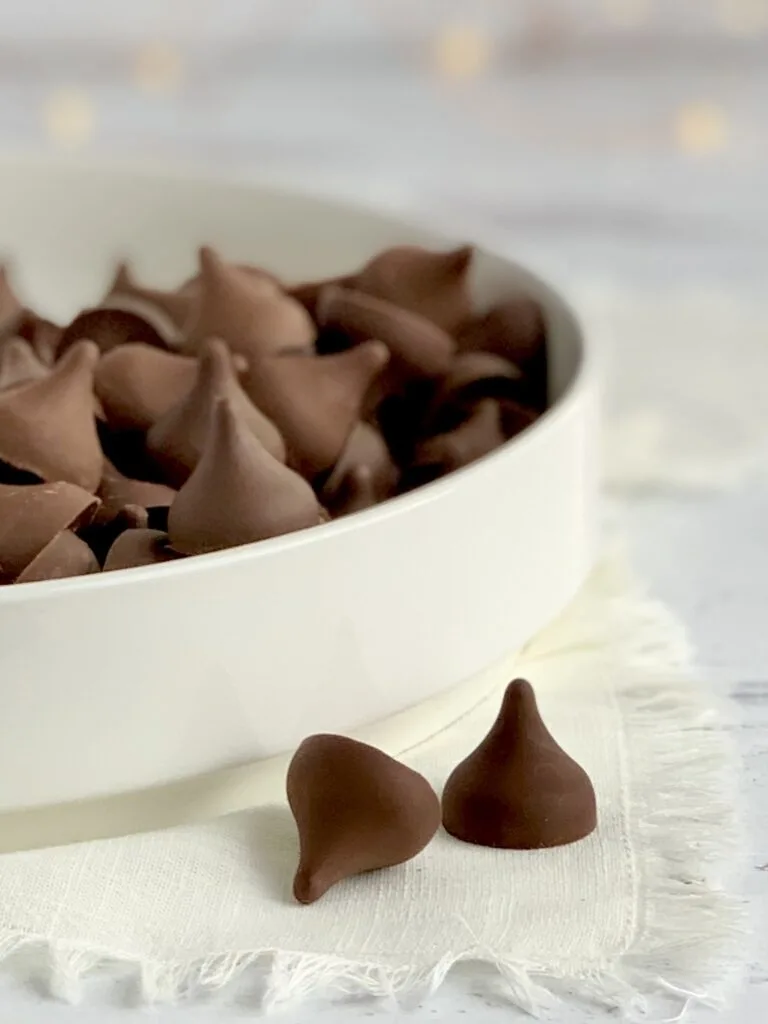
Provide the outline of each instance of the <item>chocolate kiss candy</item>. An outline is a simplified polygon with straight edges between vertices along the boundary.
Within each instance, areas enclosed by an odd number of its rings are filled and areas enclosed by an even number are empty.
[[[191,390],[197,375],[197,362],[194,358],[164,351],[145,344],[126,344],[104,355],[96,368],[95,383],[96,393],[102,403],[109,423],[118,429],[146,431]]]
[[[13,334],[22,314],[22,307],[13,290],[8,279],[7,271],[4,266],[0,266],[0,338]]]
[[[450,472],[474,461],[503,444],[507,439],[502,426],[501,412],[499,403],[492,399],[485,399],[476,405],[470,417],[456,429],[430,438],[417,446],[414,461],[415,465],[439,464],[444,467],[444,472]]]
[[[368,491],[373,495],[373,500],[370,504],[383,500],[392,495],[397,478],[397,470],[390,456],[389,451],[380,432],[366,422],[359,422],[354,428],[333,470],[323,488],[323,496],[332,498],[341,483],[347,479],[347,488],[354,484],[360,496]],[[361,476],[356,474],[352,480],[348,479],[350,471],[364,468],[367,472]],[[330,504],[324,500],[324,504]]]
[[[485,350],[507,358],[520,367],[526,377],[525,401],[534,403],[538,409],[546,408],[548,387],[547,374],[546,325],[542,308],[536,300],[526,296],[520,296],[494,307],[483,316],[471,322],[461,333],[458,340],[460,349],[464,351]]]
[[[499,715],[490,732],[473,753],[454,769],[445,785],[442,801],[443,824],[450,834],[466,842],[496,848],[528,850],[554,847],[574,842],[588,836],[597,826],[596,800],[593,786],[587,774],[556,742],[541,719],[532,687],[527,681],[519,679],[508,685]]]
[[[414,246],[401,246],[386,250],[377,255],[356,275],[353,287],[372,296],[380,298],[425,317],[451,334],[455,333],[471,314],[471,302],[468,285],[468,273],[473,253],[472,247],[465,246],[448,252],[435,252]]]
[[[91,525],[80,531],[80,536],[88,545],[93,552],[98,562],[103,564],[109,551],[119,536],[129,530],[144,529],[148,528],[148,513],[146,509],[137,505],[127,504],[107,519],[98,515]],[[103,514],[103,507],[98,511]]]
[[[118,347],[129,344],[145,344],[164,350],[166,346],[166,341],[150,322],[143,317],[123,309],[97,308],[83,311],[64,329],[60,337],[58,351],[63,353],[73,344],[82,339],[87,338],[94,341],[102,352],[108,352]]]
[[[50,369],[39,358],[30,344],[22,338],[16,337],[8,339],[0,345],[0,391],[30,380],[39,379],[48,375]]]
[[[172,344],[189,315],[193,301],[192,297],[179,292],[167,291],[141,287],[135,280],[127,263],[123,262],[118,265],[115,276],[108,292],[101,304],[102,308],[118,309],[133,313],[145,319],[152,325],[168,344]]]
[[[322,292],[318,305],[318,321],[321,326],[340,328],[358,342],[370,338],[377,338],[386,344],[394,356],[393,372],[403,378],[440,376],[449,370],[455,347],[453,339],[439,327],[420,315],[398,307],[387,301],[369,296],[361,292],[330,286]]]
[[[339,518],[372,507],[380,500],[377,494],[371,469],[365,465],[353,465],[342,475],[331,493],[323,492],[323,499],[326,507],[332,518]]]
[[[42,581],[83,575],[99,572],[100,568],[95,556],[87,544],[69,530],[65,530],[52,540],[15,580],[16,584]]]
[[[268,452],[230,401],[220,400],[216,408],[209,437],[197,466],[171,506],[168,518],[168,530],[171,546],[177,553],[193,555],[241,545],[317,525],[323,520],[322,511],[309,484]]]
[[[333,466],[339,457],[355,425],[372,384],[389,360],[388,348],[380,341],[371,340],[344,352],[322,357],[289,355],[254,361],[243,385],[254,403],[277,425],[286,441],[290,462],[309,480]]]
[[[195,467],[205,445],[216,405],[219,400],[225,398],[231,402],[242,422],[248,426],[272,456],[280,461],[285,461],[285,445],[277,428],[252,403],[241,387],[233,368],[229,350],[223,340],[211,339],[205,342],[201,350],[197,379],[192,389],[151,428],[147,436],[147,448],[170,482],[176,486],[181,486]]]
[[[159,530],[140,529],[129,529],[119,535],[108,552],[104,565],[104,571],[109,571],[165,562],[172,560],[176,557],[168,548],[168,536]]]
[[[90,491],[95,491],[101,479],[103,458],[95,424],[93,387],[94,369],[98,359],[98,349],[91,341],[82,341],[72,347],[56,365],[47,377],[17,386],[0,394],[0,458],[13,467],[33,474],[47,481],[65,481],[76,484]]]
[[[360,873],[400,864],[413,858],[430,842],[440,825],[440,808],[437,795],[424,777],[377,749],[363,743],[341,736],[320,734],[305,739],[294,755],[287,772],[287,797],[299,831],[300,861],[294,881],[294,896],[301,903],[312,903],[339,881]]]
[[[221,337],[235,351],[250,357],[254,355],[268,355],[291,350],[312,352],[316,332],[315,325],[302,305],[282,291],[273,281],[264,276],[248,275],[221,260],[209,247],[200,249],[201,281],[199,298],[185,328],[187,346],[195,351],[208,337]]]
[[[147,510],[171,506],[177,492],[162,484],[132,479],[121,474],[109,461],[105,459],[102,479],[96,495],[102,500],[102,506],[95,518],[98,523],[110,522],[125,506],[137,506]]]
[[[526,398],[527,384],[520,370],[506,359],[488,352],[477,351],[462,353],[455,358],[449,372],[437,388],[421,425],[422,432],[431,434],[449,431],[456,428],[467,416],[468,409],[477,401],[487,398],[508,399],[518,402]]]
[[[79,487],[65,482],[20,486],[0,486],[0,581],[13,582],[37,557],[52,540],[67,529],[78,529],[90,522],[99,504],[98,499]]]

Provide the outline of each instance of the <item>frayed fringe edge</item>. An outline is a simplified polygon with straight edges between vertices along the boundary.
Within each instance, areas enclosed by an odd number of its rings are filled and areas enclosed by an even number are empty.
[[[413,1005],[435,993],[455,964],[481,961],[497,969],[497,989],[516,1006],[535,1015],[553,1007],[565,994],[619,1010],[629,1019],[647,1018],[660,999],[679,1008],[678,1021],[693,1004],[721,1008],[742,977],[747,958],[745,902],[726,888],[729,866],[743,862],[744,842],[738,815],[737,757],[727,731],[729,713],[692,674],[690,650],[681,626],[664,606],[643,594],[620,557],[603,563],[591,585],[562,619],[521,653],[520,670],[541,659],[578,652],[599,654],[605,670],[617,672],[617,697],[625,724],[626,776],[631,782],[625,814],[632,830],[638,880],[636,934],[623,954],[589,972],[543,969],[540,965],[510,962],[490,949],[477,947],[449,956],[428,969],[395,968],[297,952],[266,950],[225,954],[192,963],[134,963],[115,958],[114,952],[55,947],[42,939],[10,935],[0,936],[0,961],[31,956],[47,976],[52,995],[76,1003],[89,976],[108,969],[131,975],[143,1003],[172,1003],[226,988],[252,968],[259,978],[257,1001],[264,1012],[296,1006],[310,999],[368,996],[395,1005]]]

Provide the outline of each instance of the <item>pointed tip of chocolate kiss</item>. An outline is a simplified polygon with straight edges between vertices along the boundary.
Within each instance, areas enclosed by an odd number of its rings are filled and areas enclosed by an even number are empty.
[[[285,458],[285,447],[282,436],[277,428],[250,400],[243,390],[237,377],[229,347],[221,339],[209,338],[201,346],[196,379],[191,389],[150,428],[146,439],[147,449],[163,473],[168,483],[178,488],[183,485],[199,461],[209,434],[216,404],[223,399],[230,401],[243,421],[273,457],[283,462]]]
[[[335,884],[351,876],[403,863],[420,853],[436,833],[440,823],[439,801],[429,782],[415,771],[376,748],[346,737],[319,733],[303,741],[290,762],[286,783],[288,801],[299,831],[300,861],[294,881],[294,896],[301,903],[312,903]]]
[[[273,457],[253,433],[242,415],[229,399],[220,399],[216,404],[208,438],[197,466],[174,500],[169,512],[168,527],[172,548],[180,554],[200,554],[266,539],[321,524],[322,510],[310,485],[300,476]]]
[[[484,740],[449,776],[443,794],[443,824],[450,834],[468,843],[503,849],[543,849],[572,843],[587,837],[598,826],[594,788],[586,772],[559,746],[541,717],[533,688],[527,680],[517,679],[507,687],[498,717]]]

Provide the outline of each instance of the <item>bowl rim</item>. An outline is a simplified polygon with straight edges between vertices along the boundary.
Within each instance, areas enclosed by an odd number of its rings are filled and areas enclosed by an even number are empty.
[[[146,580],[169,579],[259,559],[283,551],[295,550],[325,538],[339,536],[435,502],[482,473],[491,471],[495,464],[535,444],[552,432],[591,388],[597,374],[597,354],[569,300],[553,285],[482,238],[468,242],[478,251],[497,260],[530,279],[550,303],[558,304],[568,317],[578,351],[573,372],[563,391],[534,423],[496,449],[471,464],[416,489],[344,517],[287,534],[226,549],[150,565],[0,587],[0,606],[50,597],[142,585]],[[23,154],[12,154],[0,160],[0,176],[6,171],[58,174],[62,172],[169,183],[182,181],[204,188],[235,188],[244,192],[278,195],[286,201],[298,199],[385,222],[408,233],[415,228],[433,236],[435,242],[453,243],[450,230],[422,223],[416,218],[361,199],[347,199],[294,185],[286,186],[267,178],[241,173],[202,173],[159,161],[144,161],[137,165],[110,159],[68,159],[42,160]]]

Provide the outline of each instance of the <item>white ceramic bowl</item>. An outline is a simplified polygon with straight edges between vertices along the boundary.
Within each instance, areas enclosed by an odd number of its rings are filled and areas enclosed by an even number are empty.
[[[368,511],[298,534],[168,565],[0,589],[0,812],[160,785],[289,750],[309,732],[350,730],[391,715],[462,682],[516,649],[558,613],[583,581],[593,559],[596,517],[596,391],[591,357],[569,309],[547,286],[504,258],[480,251],[474,269],[474,292],[480,307],[522,288],[540,297],[547,311],[553,406],[531,429],[469,468]],[[245,185],[105,169],[0,166],[0,243],[12,258],[20,290],[31,303],[62,319],[100,296],[117,255],[128,256],[146,281],[173,284],[192,271],[196,245],[211,242],[229,258],[262,262],[293,281],[354,269],[380,247],[407,242],[441,247],[456,242],[357,208]]]

